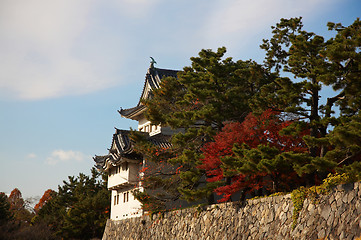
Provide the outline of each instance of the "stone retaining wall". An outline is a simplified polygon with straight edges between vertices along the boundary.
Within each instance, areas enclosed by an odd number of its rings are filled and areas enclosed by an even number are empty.
[[[270,197],[253,200],[248,200],[242,203],[226,203],[209,206],[202,209],[193,208],[169,212],[161,216],[153,216],[153,220],[148,216],[116,221],[108,220],[104,234],[103,240],[127,239],[189,239],[203,239],[208,240],[221,239],[325,239],[354,239],[361,236],[361,183],[336,186],[329,195],[319,196],[316,204],[306,198],[303,208],[300,213],[296,227],[292,230],[292,223],[293,205],[290,194],[283,196]]]

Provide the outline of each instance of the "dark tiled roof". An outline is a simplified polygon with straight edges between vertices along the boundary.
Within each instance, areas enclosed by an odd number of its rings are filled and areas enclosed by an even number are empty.
[[[138,161],[143,159],[142,155],[139,154],[134,151],[134,143],[129,136],[131,131],[125,130],[116,129],[116,131],[113,135],[112,144],[108,155],[100,156],[96,156],[93,158],[96,166],[99,170],[103,170],[107,171],[108,167],[116,165],[120,162],[125,161]],[[152,143],[157,146],[164,148],[168,148],[172,146],[170,142],[169,142],[171,136],[167,136],[160,134],[150,137],[148,133],[143,133],[148,139]]]
[[[145,77],[145,81],[140,99],[136,107],[125,109],[121,109],[118,111],[121,115],[122,116],[128,118],[137,113],[138,112],[142,111],[146,108],[142,105],[141,101],[150,97],[150,93],[152,89],[157,89],[160,87],[160,83],[163,78],[168,77],[177,77],[178,70],[162,69],[158,68],[150,67],[147,72],[147,73]]]
[[[148,138],[148,142],[149,141],[155,145],[162,148],[170,148],[172,147],[172,143],[171,145],[170,140],[171,136],[167,135],[159,134],[152,136]]]
[[[139,113],[137,112],[142,112],[146,107],[143,105],[137,105],[137,106],[132,108],[126,109],[121,109],[117,111],[121,114],[121,116],[128,118],[129,118],[133,115]]]

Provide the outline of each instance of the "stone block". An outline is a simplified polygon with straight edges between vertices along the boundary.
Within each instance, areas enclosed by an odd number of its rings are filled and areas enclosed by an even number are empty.
[[[351,191],[351,192],[348,193],[347,202],[349,205],[355,197],[355,193]]]
[[[327,206],[324,206],[322,210],[320,215],[321,215],[326,221],[330,215],[331,211],[331,206],[329,205],[325,205]]]
[[[332,211],[331,211],[329,216],[327,220],[327,226],[333,226],[334,221],[335,217],[335,213]]]
[[[318,232],[317,237],[319,238],[317,239],[325,238],[326,237],[326,233],[324,228],[323,228],[319,231]]]
[[[327,196],[321,196],[318,205],[306,200],[298,220],[299,224],[292,231],[292,218],[293,204],[289,195],[245,202],[242,206],[229,203],[209,206],[206,211],[199,213],[192,208],[165,214],[164,219],[160,220],[156,218],[152,221],[149,216],[119,221],[108,221],[103,239],[123,239],[126,232],[127,239],[246,239],[314,239],[327,237],[327,239],[353,239],[361,235],[361,196],[360,183],[355,183],[352,191],[343,186],[337,188]],[[141,224],[142,219],[146,222]],[[143,233],[141,238],[139,232]]]
[[[310,215],[312,216],[308,217],[309,218],[304,220],[306,220],[306,226],[310,226],[314,225],[315,218],[314,215]]]

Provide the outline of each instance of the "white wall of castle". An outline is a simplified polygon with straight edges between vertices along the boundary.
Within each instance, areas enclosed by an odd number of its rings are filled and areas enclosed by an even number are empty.
[[[150,121],[149,121],[144,118],[142,119],[140,119],[138,125],[138,131],[144,132],[148,132],[150,136],[155,135],[161,133],[161,127],[156,125],[152,125]]]
[[[115,220],[119,220],[133,217],[137,217],[142,216],[143,212],[140,202],[134,198],[132,192],[135,188],[135,185],[138,184],[140,173],[141,167],[139,163],[132,163],[128,162],[126,167],[124,162],[121,166],[115,166],[111,168],[108,177],[108,187],[111,191],[111,206],[110,219]],[[169,127],[164,127],[153,125],[146,118],[142,118],[138,120],[138,131],[144,132],[148,132],[150,136],[152,136],[161,133],[166,135],[170,135],[174,133]]]
[[[136,200],[132,193],[132,191],[136,188],[127,188],[129,189],[124,189],[112,190],[111,199],[111,206],[110,219],[115,220],[120,220],[133,217],[137,217],[142,216],[142,211],[140,201]]]
[[[111,168],[108,177],[108,188],[111,189],[111,204],[110,219],[115,220],[119,220],[127,218],[141,216],[142,214],[141,203],[135,199],[132,193],[134,189],[136,189],[139,182],[139,177],[140,163],[132,163],[128,162]]]
[[[143,118],[139,120],[138,125],[138,131],[143,132],[148,132],[150,136],[151,136],[162,133],[162,134],[167,135],[171,135],[175,133],[176,131],[173,130],[169,127],[162,127],[159,125],[152,125],[151,122],[144,118]]]
[[[139,180],[139,171],[140,167],[139,163],[124,163],[121,165],[112,167],[108,175],[108,189],[110,189],[126,183],[137,184]]]

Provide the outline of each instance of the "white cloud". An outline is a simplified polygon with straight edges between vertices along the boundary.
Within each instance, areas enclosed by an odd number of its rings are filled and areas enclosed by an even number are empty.
[[[38,156],[34,153],[29,153],[28,155],[27,153],[27,158],[33,159],[37,157]]]
[[[204,38],[212,42],[222,39],[228,39],[235,45],[241,45],[244,40],[247,42],[251,40],[253,36],[266,29],[271,31],[270,27],[278,22],[280,18],[286,18],[313,15],[319,10],[319,8],[329,4],[330,0],[307,0],[303,1],[287,0],[275,0],[271,1],[267,0],[255,0],[251,1],[245,0],[229,0],[225,1],[220,1],[213,6],[213,13],[208,15],[209,16],[205,21],[203,30]]]
[[[152,10],[163,0],[113,0],[112,3],[122,14],[134,19],[142,19],[146,18],[148,14],[152,12]]]
[[[60,162],[77,161],[83,161],[87,158],[90,158],[90,156],[88,156],[81,152],[77,151],[67,150],[69,151],[61,150],[54,150],[51,154],[46,160],[46,163],[50,165],[54,165]]]
[[[0,97],[30,100],[84,94],[115,86],[130,80],[129,75],[146,56],[155,54],[174,59],[187,52],[187,59],[202,48],[225,46],[229,48],[245,49],[258,33],[266,30],[270,33],[270,26],[275,24],[282,17],[292,17],[309,14],[315,16],[319,8],[339,0],[272,0],[257,0],[249,1],[243,0],[187,1],[143,0],[114,0],[106,1],[84,0],[55,0],[51,1],[35,0],[15,0],[11,1],[0,1]],[[261,41],[258,36],[257,41]]]
[[[114,85],[114,79],[104,79],[96,69],[102,68],[102,63],[96,61],[94,55],[90,58],[84,58],[75,53],[81,44],[79,40],[92,23],[90,15],[95,5],[94,1],[88,0],[81,0],[77,1],[65,0],[44,1],[40,0],[25,1],[13,1],[0,2],[0,50],[1,54],[0,63],[0,92],[2,96],[24,99],[39,99],[87,93]]]

